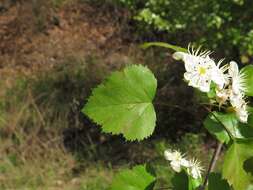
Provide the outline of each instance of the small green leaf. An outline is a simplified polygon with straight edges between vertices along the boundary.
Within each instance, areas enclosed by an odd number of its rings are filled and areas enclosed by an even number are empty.
[[[244,75],[244,77],[242,77],[246,80],[244,80],[246,89],[245,90],[245,94],[248,96],[253,96],[253,65],[249,65],[247,66],[246,66],[243,68],[242,69],[240,72],[240,74]]]
[[[156,180],[154,176],[153,176],[147,171],[146,166],[140,165],[135,167],[132,170],[128,169],[126,169],[120,172],[114,177],[110,190],[152,190],[154,185],[155,180]]]
[[[208,190],[231,190],[230,186],[229,185],[225,179],[222,179],[222,177],[220,173],[212,173],[209,175],[208,182]]]
[[[155,95],[157,86],[157,80],[149,69],[140,65],[134,65],[126,68],[121,72],[115,72],[103,83],[93,90],[92,95],[89,99],[88,102],[82,111],[97,123],[101,125],[104,132],[115,134],[122,134],[128,140],[141,140],[151,135],[154,131],[156,120],[156,116],[152,101]]]
[[[228,183],[233,186],[234,190],[240,190],[247,189],[250,184],[252,181],[252,176],[244,170],[244,162],[253,156],[253,141],[252,139],[242,140],[237,139],[230,147],[227,152],[224,159],[223,171],[222,172],[223,178],[227,179]]]
[[[165,48],[180,52],[187,52],[187,49],[177,46],[162,42],[147,42],[149,43],[145,43],[141,45],[141,48],[146,49],[152,46],[164,47]]]

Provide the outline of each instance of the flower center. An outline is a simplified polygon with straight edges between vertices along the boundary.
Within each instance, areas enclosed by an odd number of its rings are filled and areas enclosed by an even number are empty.
[[[206,68],[202,67],[199,67],[198,71],[200,75],[205,75],[206,73]]]

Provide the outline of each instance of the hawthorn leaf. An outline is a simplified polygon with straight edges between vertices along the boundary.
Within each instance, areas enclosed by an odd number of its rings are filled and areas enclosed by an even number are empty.
[[[141,65],[133,65],[127,67],[121,72],[114,72],[104,82],[94,89],[87,103],[82,111],[90,118],[98,124],[102,126],[102,131],[107,133],[118,134],[122,134],[128,140],[141,140],[151,135],[154,131],[156,120],[156,115],[152,101],[155,95],[157,86],[157,81],[152,72],[148,68]]]
[[[251,174],[244,169],[245,165],[244,162],[253,157],[253,140],[251,139],[236,139],[233,143],[228,150],[225,155],[222,173],[223,178],[227,180],[229,184],[233,186],[234,190],[240,190],[247,189],[250,185],[251,184],[253,179]]]
[[[111,190],[152,190],[156,179],[152,174],[148,172],[146,166],[141,165],[137,165],[139,166],[136,166],[132,169],[126,169],[118,173],[114,178],[111,187],[108,189]]]

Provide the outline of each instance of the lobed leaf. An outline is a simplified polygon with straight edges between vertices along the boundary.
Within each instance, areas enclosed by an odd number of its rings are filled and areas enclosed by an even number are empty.
[[[141,140],[151,135],[154,131],[156,120],[156,116],[152,101],[155,95],[157,86],[157,81],[152,72],[146,67],[138,65],[127,66],[122,72],[115,72],[103,83],[93,90],[92,94],[82,111],[93,120],[100,125],[102,125],[102,130],[107,133],[118,134],[122,134],[128,140]]]
[[[253,157],[253,141],[252,139],[242,140],[237,139],[237,140],[233,142],[233,143],[228,150],[225,156],[222,174],[223,178],[227,179],[228,183],[233,186],[234,190],[241,190],[249,188],[250,185],[253,179],[251,174],[247,171],[245,171],[244,164],[247,160]]]

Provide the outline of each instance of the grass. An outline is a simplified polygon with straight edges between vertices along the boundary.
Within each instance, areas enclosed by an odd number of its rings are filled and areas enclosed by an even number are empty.
[[[71,125],[79,128],[81,124],[77,121],[80,114],[76,113],[77,109],[80,109],[81,104],[89,92],[88,90],[93,83],[92,81],[99,78],[90,78],[89,73],[93,68],[92,61],[85,62],[82,60],[74,60],[70,58],[59,67],[54,68],[51,72],[46,71],[33,76],[28,77],[21,75],[14,80],[11,85],[7,85],[8,80],[2,82],[1,87],[4,91],[0,98],[0,110],[1,114],[0,133],[0,140],[1,144],[0,151],[0,189],[61,189],[56,186],[68,184],[73,184],[69,186],[74,186],[73,177],[73,170],[77,164],[74,156],[69,152],[67,152],[63,142],[63,131]],[[83,189],[86,188],[84,183]]]

